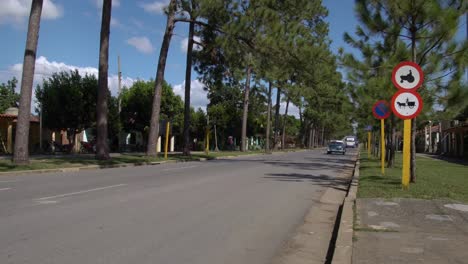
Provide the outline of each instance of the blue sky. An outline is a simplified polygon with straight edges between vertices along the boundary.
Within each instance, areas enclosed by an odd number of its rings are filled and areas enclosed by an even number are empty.
[[[97,74],[100,23],[102,0],[44,0],[37,57],[35,83],[40,83],[42,79],[57,71],[78,68],[81,73]],[[134,80],[154,78],[160,45],[165,27],[166,19],[161,10],[168,0],[114,0],[113,4],[109,62],[110,88],[114,95],[117,90],[117,56],[120,54],[124,84],[130,85]],[[0,0],[0,34],[4,40],[0,42],[0,82],[4,82],[14,76],[20,79],[29,11],[31,0]],[[341,46],[345,46],[342,40],[344,31],[353,32],[357,23],[355,18],[353,9],[354,1],[350,0],[325,0],[324,5],[329,9],[330,37],[333,41],[331,47],[334,52]],[[176,27],[169,53],[166,70],[166,80],[173,86],[176,93],[182,95],[182,84],[184,83],[185,53],[183,49],[187,34],[187,25],[178,23]],[[203,85],[196,80],[196,73],[194,73],[192,82],[193,86],[192,103],[195,107],[207,105],[206,94],[202,89]]]

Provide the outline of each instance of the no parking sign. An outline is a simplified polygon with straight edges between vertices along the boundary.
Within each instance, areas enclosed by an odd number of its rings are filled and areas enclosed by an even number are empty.
[[[385,119],[389,117],[391,113],[390,110],[390,108],[388,102],[384,100],[379,100],[381,101],[376,102],[373,107],[372,110],[374,117],[376,117],[378,119]]]

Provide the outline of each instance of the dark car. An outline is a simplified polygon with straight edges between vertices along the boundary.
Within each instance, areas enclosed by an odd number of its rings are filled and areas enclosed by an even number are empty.
[[[332,142],[328,144],[327,150],[327,154],[338,153],[342,153],[340,154],[345,155],[346,151],[346,148],[344,144],[340,142]]]

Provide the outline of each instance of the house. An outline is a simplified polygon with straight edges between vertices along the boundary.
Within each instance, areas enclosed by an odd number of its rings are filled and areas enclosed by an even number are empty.
[[[7,109],[4,113],[0,114],[0,153],[7,154],[11,154],[13,153],[16,129],[17,118],[18,114],[18,108],[12,108]],[[29,152],[35,152],[39,151],[40,125],[39,119],[37,116],[31,115],[30,120],[29,145]]]
[[[456,120],[451,121],[443,121],[442,124],[441,154],[452,157],[464,159],[468,159],[468,120],[462,121]]]

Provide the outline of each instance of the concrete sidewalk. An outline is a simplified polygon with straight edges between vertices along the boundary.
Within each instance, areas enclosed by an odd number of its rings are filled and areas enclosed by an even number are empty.
[[[353,263],[378,263],[382,264],[399,263],[423,263],[427,264],[452,263],[468,263],[468,205],[448,201],[411,199],[386,199],[356,199],[356,217],[353,250]]]

